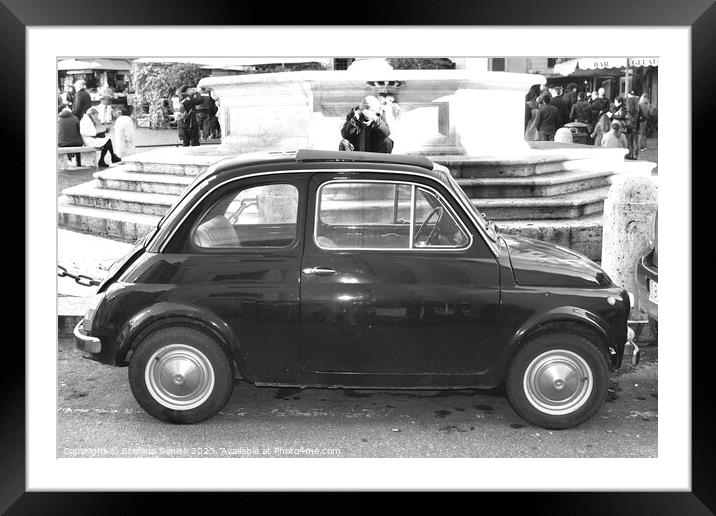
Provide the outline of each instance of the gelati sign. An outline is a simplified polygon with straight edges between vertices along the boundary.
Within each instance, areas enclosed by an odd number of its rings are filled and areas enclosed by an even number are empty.
[[[629,58],[629,66],[634,67],[658,66],[659,62],[659,58]]]

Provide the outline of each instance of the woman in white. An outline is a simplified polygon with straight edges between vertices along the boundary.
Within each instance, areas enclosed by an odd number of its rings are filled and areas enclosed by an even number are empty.
[[[80,132],[85,146],[93,147],[101,151],[98,166],[101,168],[110,166],[103,160],[108,151],[111,156],[112,164],[121,161],[121,158],[114,153],[111,140],[106,134],[107,130],[97,130],[101,129],[97,109],[94,107],[90,107],[80,121]]]

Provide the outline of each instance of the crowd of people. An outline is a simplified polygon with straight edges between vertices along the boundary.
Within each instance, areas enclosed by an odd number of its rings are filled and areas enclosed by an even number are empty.
[[[175,119],[180,138],[184,146],[199,146],[201,140],[221,137],[221,130],[217,115],[218,111],[218,105],[208,89],[203,87],[199,89],[183,85],[176,93],[178,100],[178,109],[175,113]]]
[[[102,95],[101,103],[97,106],[92,106],[92,101],[84,80],[80,79],[74,83],[74,94],[70,96],[58,94],[58,147],[92,147],[100,151],[98,167],[102,168],[110,166],[105,159],[109,153],[112,164],[121,161],[121,157],[117,155],[109,133],[115,121],[119,118],[129,118],[122,117],[120,112],[113,110],[111,104],[112,93],[108,91]],[[128,143],[133,138],[133,134],[126,129],[127,125],[122,123],[122,144]],[[75,159],[78,167],[82,166],[80,153],[67,154],[67,160]]]
[[[525,139],[529,141],[554,141],[558,130],[570,122],[577,122],[587,125],[588,142],[596,146],[624,148],[628,150],[626,159],[637,160],[640,151],[646,149],[646,131],[647,121],[652,111],[648,95],[644,92],[640,96],[633,90],[627,94],[626,99],[617,96],[612,103],[605,95],[604,87],[592,92],[579,91],[576,83],[570,83],[565,89],[557,85],[546,86],[534,85],[527,94],[525,100]]]

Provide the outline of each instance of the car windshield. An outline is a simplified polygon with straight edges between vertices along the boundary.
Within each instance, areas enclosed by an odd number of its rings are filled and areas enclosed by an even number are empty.
[[[464,191],[448,171],[447,175],[448,181],[454,192],[460,199],[465,206],[474,216],[485,232],[492,241],[496,243],[497,241],[497,234],[493,223],[487,220],[484,216],[471,201]]]

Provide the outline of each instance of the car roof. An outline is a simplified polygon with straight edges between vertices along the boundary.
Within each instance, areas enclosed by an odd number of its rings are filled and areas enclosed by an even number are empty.
[[[382,165],[386,164],[418,167],[428,171],[435,171],[435,165],[429,158],[419,155],[391,154],[367,152],[343,151],[332,151],[309,149],[291,151],[255,152],[242,154],[224,159],[211,166],[202,176],[225,174],[226,172],[241,173],[240,169],[264,165],[282,166],[280,168],[290,168],[293,164],[305,169],[306,165],[322,163],[339,165],[343,163],[374,165]]]

